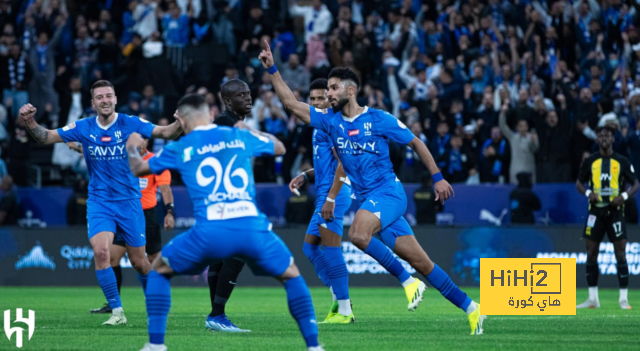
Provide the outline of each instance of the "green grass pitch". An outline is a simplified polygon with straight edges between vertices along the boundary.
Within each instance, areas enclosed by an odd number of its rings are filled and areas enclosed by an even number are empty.
[[[356,320],[354,325],[319,325],[320,340],[327,350],[470,350],[640,350],[640,290],[629,291],[630,302],[637,309],[622,311],[617,304],[618,290],[600,290],[601,307],[597,310],[578,310],[576,316],[510,316],[489,316],[484,325],[485,334],[481,336],[470,336],[466,315],[454,307],[434,289],[428,289],[423,302],[415,313],[407,312],[403,289],[399,288],[352,288],[351,293]],[[99,288],[5,288],[0,288],[0,310],[13,309],[11,318],[15,318],[15,308],[31,309],[36,311],[36,329],[32,339],[28,342],[25,334],[23,350],[139,350],[147,340],[145,304],[140,288],[124,288],[122,295],[125,312],[129,322],[127,326],[113,327],[101,326],[109,315],[90,315],[89,309],[101,306],[103,299]],[[166,343],[170,350],[305,350],[304,343],[292,318],[287,311],[284,288],[241,288],[236,289],[227,307],[227,312],[240,327],[253,330],[248,334],[227,334],[207,332],[204,327],[205,316],[209,309],[208,289],[204,288],[172,288],[172,307],[169,317]],[[312,293],[318,319],[323,320],[331,303],[328,289],[314,288]],[[10,342],[0,331],[0,350],[16,350],[15,339]],[[588,296],[585,289],[577,291],[577,301],[581,302]],[[466,288],[473,299],[479,299],[479,289]]]

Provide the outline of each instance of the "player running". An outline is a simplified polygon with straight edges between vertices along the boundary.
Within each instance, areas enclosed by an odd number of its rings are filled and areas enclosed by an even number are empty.
[[[315,128],[312,140],[314,169],[307,171],[292,179],[289,185],[291,191],[299,194],[298,189],[308,180],[315,180],[316,193],[315,212],[307,229],[303,246],[303,251],[313,265],[318,276],[331,291],[333,296],[333,303],[329,313],[323,323],[335,324],[354,323],[355,318],[351,308],[348,285],[348,270],[342,253],[341,244],[343,232],[343,216],[351,204],[351,189],[350,184],[338,159],[328,135]],[[327,79],[317,79],[310,84],[310,101],[312,106],[319,108],[325,108],[330,107],[326,97]],[[324,244],[324,251],[320,248]]]
[[[327,96],[332,105],[332,109],[318,109],[296,100],[275,67],[269,45],[265,43],[266,49],[260,53],[259,59],[272,76],[272,83],[285,108],[291,111],[302,121],[329,134],[345,170],[349,176],[360,208],[357,212],[349,232],[349,237],[352,243],[375,259],[393,275],[398,276],[402,265],[393,256],[387,247],[391,249],[420,273],[446,298],[468,314],[472,335],[482,334],[482,324],[485,316],[480,315],[480,307],[455,285],[444,271],[428,257],[415,238],[411,228],[403,217],[407,201],[405,191],[394,173],[389,156],[389,139],[403,145],[410,145],[430,171],[434,179],[436,198],[444,201],[453,195],[453,189],[443,178],[425,144],[413,135],[402,122],[384,111],[358,106],[356,99],[359,81],[355,73],[347,68],[334,68],[329,75]],[[372,236],[377,232],[381,240]]]
[[[165,211],[164,222],[164,230],[170,230],[174,228],[175,220],[175,208],[173,202],[173,195],[170,187],[171,179],[171,175],[168,170],[159,175],[150,175],[140,178],[141,202],[145,220],[145,232],[147,241],[145,247],[148,260],[151,263],[160,251],[162,246],[161,229],[158,222],[156,209],[157,203],[157,191],[159,188],[164,204]],[[126,243],[118,238],[114,238],[113,244],[110,249],[111,263],[112,268],[116,277],[118,292],[121,292],[122,278],[122,269],[120,265],[120,261],[126,252]],[[139,149],[141,157],[146,160],[153,156],[147,149],[149,139],[146,139]],[[111,308],[107,302],[103,307],[91,310],[91,313],[112,313]]]
[[[596,129],[597,136],[596,141],[600,150],[584,160],[576,183],[577,190],[588,198],[589,204],[589,214],[583,234],[587,250],[586,275],[589,291],[589,297],[585,302],[576,306],[576,308],[600,308],[597,285],[599,274],[598,261],[599,247],[606,234],[613,245],[617,263],[617,270],[620,289],[619,304],[622,309],[631,309],[628,300],[628,291],[629,271],[626,259],[627,234],[624,213],[624,203],[629,197],[633,197],[640,186],[631,164],[628,159],[613,151],[613,146],[615,130],[607,126]],[[631,186],[627,191],[623,191],[629,183]],[[585,187],[584,183],[589,183],[590,189]]]
[[[125,142],[130,134],[136,132],[147,138],[175,139],[181,132],[181,126],[176,122],[168,126],[158,126],[136,117],[114,112],[118,100],[113,86],[109,81],[101,80],[93,84],[90,92],[92,106],[98,116],[83,119],[56,130],[46,130],[33,119],[37,109],[29,103],[22,106],[19,111],[29,132],[37,142],[45,144],[76,142],[81,143],[89,175],[89,197],[87,203],[88,236],[93,249],[96,273],[99,284],[112,310],[112,316],[103,325],[121,325],[127,322],[118,292],[116,278],[110,263],[110,246],[116,235],[125,241],[129,258],[144,288],[150,267],[150,263],[145,256],[145,230],[144,216],[140,200],[139,179],[132,175],[128,166],[125,150]]]
[[[243,268],[245,263],[239,259],[229,258],[209,267],[208,274],[208,282],[212,309],[205,321],[205,327],[210,330],[214,331],[233,332],[250,332],[250,330],[242,329],[238,328],[227,316],[225,312],[225,308],[235,286],[239,275]],[[231,79],[221,86],[221,96],[226,108],[224,112],[216,117],[214,121],[215,125],[233,127],[238,122],[244,120],[245,116],[249,115],[252,110],[252,104],[251,91],[246,83],[238,79]]]
[[[167,169],[177,170],[181,174],[194,206],[195,226],[168,243],[154,261],[150,273],[146,298],[148,317],[149,342],[144,346],[143,351],[166,350],[164,343],[168,315],[171,303],[170,278],[174,275],[199,275],[208,265],[234,256],[246,261],[255,273],[273,276],[283,282],[287,295],[289,310],[298,324],[309,350],[322,350],[318,343],[318,332],[315,314],[309,290],[293,261],[292,255],[279,237],[271,231],[271,225],[264,214],[260,213],[255,202],[255,189],[251,165],[251,156],[280,155],[286,153],[283,144],[274,136],[264,133],[260,134],[236,128],[222,127],[210,124],[208,106],[202,96],[193,94],[182,98],[178,105],[178,118],[186,135],[178,141],[168,145],[154,157],[146,161],[142,160],[136,149],[143,141],[138,134],[132,134],[127,142],[130,169],[137,177],[152,173],[158,174]]]

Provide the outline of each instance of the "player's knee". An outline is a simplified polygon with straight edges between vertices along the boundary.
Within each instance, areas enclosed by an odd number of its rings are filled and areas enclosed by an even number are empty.
[[[111,261],[109,249],[108,247],[97,247],[95,248],[94,249],[94,259],[97,263],[102,264],[110,264]]]
[[[137,257],[133,258],[133,256],[130,261],[131,261],[132,266],[135,270],[140,272],[141,271],[147,270],[148,271],[150,266],[149,262],[146,257]]]
[[[349,238],[350,240],[354,245],[362,250],[366,249],[366,248],[369,244],[371,238],[370,237],[367,233],[360,231],[354,231],[349,233]]]

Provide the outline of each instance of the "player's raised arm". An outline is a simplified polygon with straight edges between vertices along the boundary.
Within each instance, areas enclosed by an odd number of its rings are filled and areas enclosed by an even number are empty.
[[[167,126],[155,126],[152,133],[152,138],[167,139],[172,140],[177,138],[182,133],[182,129],[180,123],[176,120],[175,122]],[[177,111],[175,111],[174,118],[177,113]]]
[[[295,97],[293,93],[286,84],[277,70],[270,47],[267,41],[265,39],[265,49],[259,54],[259,58],[264,68],[266,68],[270,74],[272,83],[281,102],[285,108],[293,113],[298,118],[306,124],[310,124],[310,107],[308,104],[298,101]]]
[[[274,145],[274,150],[273,155],[278,156],[282,155],[286,153],[286,148],[282,142],[278,138],[271,134],[259,131],[252,128],[247,125],[242,121],[238,121],[234,126],[236,128],[247,130],[254,135],[260,137],[264,137],[272,141]]]
[[[139,153],[138,148],[143,144],[144,140],[140,134],[136,133],[132,133],[129,137],[126,144],[126,148],[128,156],[128,160],[130,168],[132,172],[136,177],[140,177],[148,175],[152,173],[147,160],[143,160]]]
[[[57,130],[48,130],[41,126],[35,121],[34,117],[37,111],[37,109],[31,104],[27,103],[20,108],[19,113],[21,117],[25,123],[27,129],[32,136],[38,143],[45,144],[51,144],[56,143],[63,142],[63,140],[60,136]]]

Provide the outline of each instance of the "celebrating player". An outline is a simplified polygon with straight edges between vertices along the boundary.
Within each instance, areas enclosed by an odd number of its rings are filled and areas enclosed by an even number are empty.
[[[284,283],[290,311],[297,322],[309,350],[322,350],[318,343],[318,332],[315,314],[309,290],[293,261],[293,257],[280,238],[271,231],[271,225],[263,214],[258,211],[255,201],[255,190],[250,157],[255,156],[285,154],[285,148],[277,138],[265,133],[260,134],[236,128],[220,127],[209,123],[209,108],[201,95],[186,95],[178,104],[178,118],[186,135],[178,141],[168,145],[157,155],[144,162],[135,149],[143,142],[139,135],[133,133],[127,142],[127,150],[131,170],[137,177],[152,173],[158,174],[167,169],[174,169],[180,172],[194,205],[195,226],[172,240],[154,261],[150,272],[146,298],[148,315],[149,342],[143,347],[144,351],[165,350],[164,341],[171,299],[169,278],[177,274],[199,274],[210,264],[232,257],[238,257],[247,262],[254,272],[275,277]]]
[[[423,276],[450,301],[468,314],[472,335],[482,334],[482,324],[485,316],[480,315],[480,307],[455,285],[444,271],[428,257],[415,238],[411,228],[403,217],[407,202],[405,191],[394,173],[389,156],[389,139],[403,145],[409,145],[419,156],[434,178],[436,198],[444,201],[453,195],[453,189],[443,178],[426,146],[408,130],[402,122],[386,112],[359,106],[356,100],[359,82],[357,76],[349,68],[334,68],[329,75],[327,96],[331,104],[332,109],[318,109],[296,100],[275,67],[269,45],[265,43],[266,49],[260,53],[259,59],[272,76],[272,83],[284,106],[304,122],[329,134],[344,168],[350,178],[360,208],[357,212],[349,232],[349,237],[352,243],[375,259],[391,273],[398,277],[403,266],[393,256],[388,247],[404,259]],[[377,232],[382,241],[372,236]]]
[[[214,331],[235,332],[250,332],[250,330],[241,329],[231,322],[225,313],[225,306],[236,284],[239,275],[244,266],[244,262],[234,258],[229,258],[208,268],[208,282],[212,309],[205,322],[205,327],[210,330]],[[246,83],[237,79],[232,79],[221,86],[221,96],[226,108],[224,112],[216,117],[214,121],[215,125],[232,127],[238,122],[244,120],[245,116],[251,114],[252,104],[251,91]]]
[[[629,271],[625,255],[627,240],[626,224],[624,216],[624,203],[629,197],[633,197],[638,190],[639,184],[631,164],[626,158],[613,151],[614,130],[607,126],[596,129],[597,136],[596,141],[600,150],[584,160],[576,183],[577,190],[588,198],[589,204],[589,214],[583,235],[585,239],[587,253],[586,272],[587,281],[589,288],[589,297],[585,302],[576,306],[576,308],[599,308],[598,284],[599,270],[597,261],[600,244],[606,234],[613,245],[617,263],[617,270],[620,289],[619,304],[622,309],[631,309],[628,300],[628,291]],[[584,183],[589,183],[590,189],[585,187]],[[631,184],[630,188],[626,191],[627,184]]]
[[[323,323],[352,323],[356,321],[352,311],[348,287],[348,272],[341,248],[343,229],[343,216],[351,204],[351,189],[350,184],[333,149],[333,145],[327,134],[315,128],[313,134],[313,160],[314,168],[292,179],[289,185],[291,191],[295,193],[307,180],[315,180],[316,195],[315,212],[306,232],[303,251],[313,265],[317,274],[326,286],[330,288],[333,296],[333,303],[329,313]],[[321,109],[331,107],[326,97],[327,85],[327,79],[317,79],[310,84],[310,101],[312,106]],[[320,248],[324,244],[324,251]]]
[[[174,228],[175,220],[175,210],[173,202],[173,195],[170,187],[171,179],[171,175],[168,170],[159,175],[150,175],[140,178],[141,202],[145,220],[145,227],[146,241],[145,250],[149,261],[152,262],[160,251],[162,246],[161,231],[156,212],[157,200],[156,193],[159,188],[164,204],[165,211],[164,224],[164,230],[170,230]],[[110,249],[111,265],[116,277],[118,291],[120,292],[122,281],[122,269],[119,262],[126,252],[126,243],[118,238],[114,238],[113,244]],[[138,150],[145,161],[155,154],[147,151],[148,140],[147,138]],[[107,302],[103,307],[91,310],[91,313],[111,313],[111,308]]]
[[[130,260],[144,288],[150,267],[150,263],[145,256],[145,230],[144,216],[140,200],[139,179],[131,174],[126,159],[125,142],[129,135],[135,132],[149,138],[175,139],[181,132],[181,126],[176,122],[168,126],[156,126],[137,117],[115,113],[117,99],[113,85],[109,81],[101,80],[93,84],[90,92],[92,106],[97,112],[97,116],[80,120],[57,130],[46,130],[33,119],[37,109],[29,103],[22,106],[19,111],[29,132],[37,142],[47,144],[76,141],[81,142],[90,179],[87,206],[88,234],[94,253],[95,268],[99,284],[112,310],[112,316],[103,325],[121,325],[127,322],[123,311],[115,275],[110,264],[110,247],[115,235],[125,241]]]

